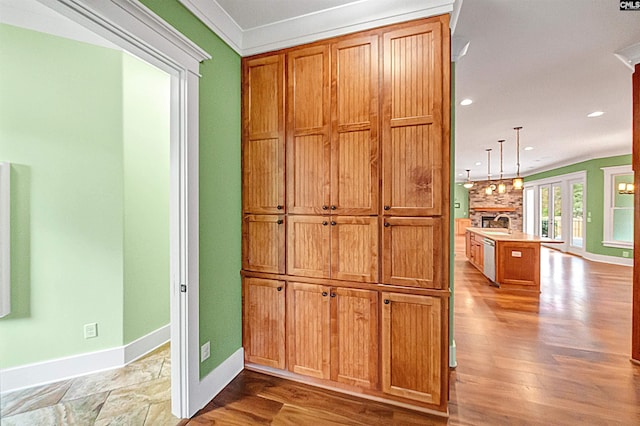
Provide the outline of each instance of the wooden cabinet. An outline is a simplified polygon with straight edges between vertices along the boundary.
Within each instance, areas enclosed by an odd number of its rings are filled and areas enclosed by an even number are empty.
[[[242,150],[243,172],[243,209],[245,213],[271,214],[283,212],[285,203],[284,159],[285,155],[284,85],[284,55],[279,55],[243,60],[243,83],[243,139]]]
[[[385,292],[381,294],[383,299],[382,310],[382,390],[387,393],[405,398],[424,401],[437,405],[442,403],[442,396],[446,395],[446,387],[443,391],[443,363],[447,362],[443,355],[443,335],[446,331],[442,326],[444,319],[442,298],[435,297],[390,293]]]
[[[440,215],[448,195],[443,184],[443,161],[449,161],[442,152],[448,153],[449,140],[443,140],[443,81],[442,46],[443,28],[439,22],[430,22],[385,32],[383,38],[382,136],[383,140],[383,207],[385,215],[402,216],[423,216]]]
[[[387,284],[427,288],[447,288],[441,279],[442,268],[445,266],[442,261],[442,251],[439,247],[442,235],[441,218],[405,218],[391,217],[383,219],[383,250],[382,281]]]
[[[378,356],[377,345],[378,339],[377,292],[365,290],[338,288],[319,285],[291,282],[288,290],[289,370],[307,376],[337,381],[366,388],[372,388],[377,384]]]
[[[377,37],[368,37],[345,40],[328,45],[297,49],[287,54],[288,72],[288,135],[287,139],[288,167],[288,212],[296,214],[316,214],[367,215],[376,214],[378,210],[378,84]],[[332,60],[329,64],[330,51]]]
[[[285,368],[285,281],[255,278],[244,278],[243,283],[243,344],[247,361],[281,369]]]
[[[503,288],[508,288],[529,291],[540,292],[540,243],[512,241],[497,241],[496,246],[496,282]]]
[[[466,233],[466,255],[469,260],[480,272],[484,271],[484,238],[472,232],[468,231]]]
[[[465,235],[466,231],[466,228],[471,227],[471,219],[469,218],[456,218],[455,221],[455,234],[458,235]]]
[[[243,270],[281,274],[285,274],[285,216],[277,215],[246,215],[244,218],[243,229]]]
[[[287,273],[291,275],[322,278],[329,278],[352,281],[367,282],[376,282],[378,278],[378,223],[376,217],[338,216],[293,216],[289,216]]]

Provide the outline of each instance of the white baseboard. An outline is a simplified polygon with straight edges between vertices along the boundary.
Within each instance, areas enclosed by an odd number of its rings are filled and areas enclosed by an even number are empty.
[[[454,339],[452,339],[449,350],[449,367],[451,368],[455,368],[457,367],[456,348],[456,344]]]
[[[193,412],[195,413],[206,405],[244,369],[244,349],[241,347],[199,382],[195,395],[191,395],[191,400],[190,407],[194,408]]]
[[[97,372],[122,367],[170,340],[170,326],[166,325],[126,345],[114,348],[71,356],[10,368],[0,370],[0,393],[4,393],[31,387],[55,382]]]
[[[612,264],[626,266],[633,266],[633,261],[634,263],[633,257],[629,258],[623,258],[619,257],[596,254],[588,252],[585,252],[583,258],[589,260],[599,262]]]

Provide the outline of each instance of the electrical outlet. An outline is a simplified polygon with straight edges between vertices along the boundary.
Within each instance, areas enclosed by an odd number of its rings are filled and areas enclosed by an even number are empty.
[[[202,345],[201,348],[201,362],[203,362],[210,357],[210,342],[208,341]]]
[[[629,251],[622,251],[622,255],[624,258],[628,258],[629,256]]]
[[[97,337],[97,323],[90,323],[84,325],[84,335],[85,339],[93,338]]]

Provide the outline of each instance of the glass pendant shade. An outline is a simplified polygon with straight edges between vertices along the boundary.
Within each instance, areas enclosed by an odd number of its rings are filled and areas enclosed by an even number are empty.
[[[524,182],[523,178],[519,177],[515,177],[517,178],[514,178],[512,183],[514,189],[519,190],[523,189],[524,183]]]
[[[464,188],[469,189],[473,187],[474,185],[474,184],[470,179],[470,169],[466,169],[467,175],[467,179],[465,183],[463,185]]]
[[[497,187],[497,189],[498,193],[503,194],[506,192],[506,184],[504,182],[500,182]]]

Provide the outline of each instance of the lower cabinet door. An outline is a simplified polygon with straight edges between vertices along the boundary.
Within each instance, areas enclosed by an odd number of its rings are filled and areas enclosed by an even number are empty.
[[[243,287],[243,313],[244,317],[243,328],[243,344],[245,352],[245,359],[250,362],[281,369],[285,369],[285,281],[255,278],[244,278]]]
[[[385,393],[437,405],[441,404],[442,356],[442,298],[391,293],[382,292],[382,317],[382,389]]]
[[[290,282],[287,291],[287,310],[289,366],[290,371],[308,376],[325,379],[330,378],[330,287],[320,285]]]
[[[378,382],[378,291],[341,288],[331,288],[331,380],[366,388],[375,388]]]

